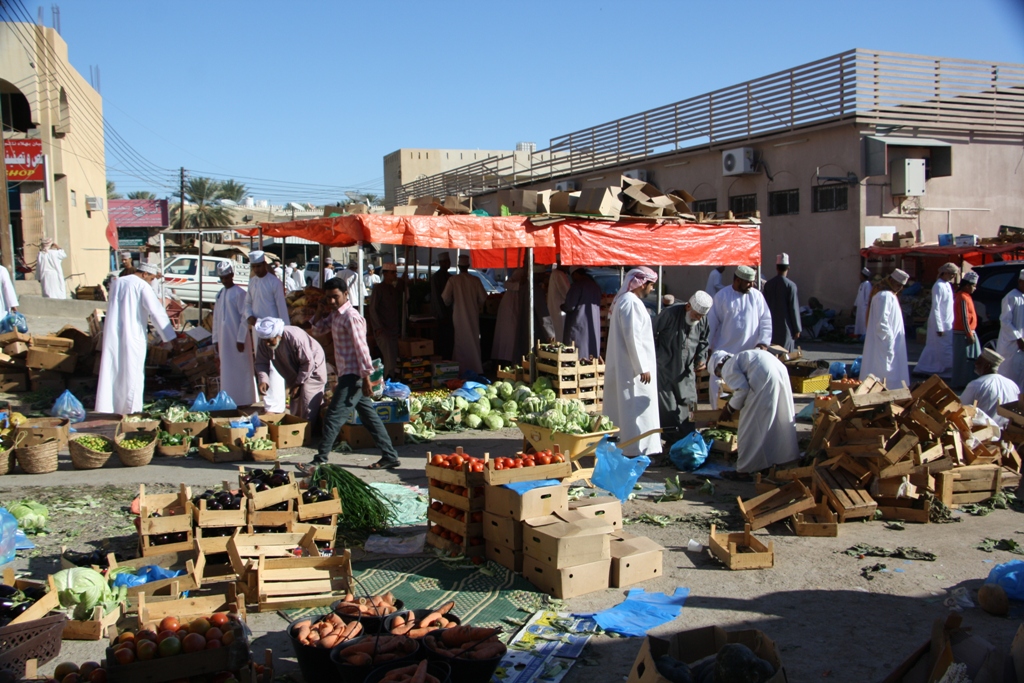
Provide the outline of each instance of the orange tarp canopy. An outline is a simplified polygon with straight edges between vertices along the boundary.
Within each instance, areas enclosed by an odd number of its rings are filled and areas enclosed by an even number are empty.
[[[542,226],[534,226],[528,216],[485,217],[468,215],[430,216],[351,215],[331,218],[263,224],[263,235],[277,237],[300,237],[332,247],[353,246],[359,241],[434,248],[471,250],[474,268],[503,268],[507,261],[509,268],[522,265],[525,248],[534,247],[536,263],[552,263],[558,253],[564,265],[602,266],[627,264],[674,265],[758,265],[761,261],[760,236],[758,227],[733,225],[714,226],[691,224],[593,220],[573,218]],[[258,230],[248,229],[237,231],[254,236]]]

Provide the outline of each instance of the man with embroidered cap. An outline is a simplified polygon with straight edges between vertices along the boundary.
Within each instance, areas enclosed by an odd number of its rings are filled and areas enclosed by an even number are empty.
[[[145,365],[148,323],[152,321],[160,338],[166,343],[175,339],[176,332],[150,284],[159,272],[155,264],[142,263],[132,275],[121,277],[116,280],[111,291],[103,330],[102,349],[95,407],[96,412],[128,415],[142,410],[145,381]]]
[[[251,405],[257,402],[256,385],[254,377],[252,340],[249,334],[244,335],[245,340],[240,349],[237,341],[241,332],[248,332],[248,324],[244,315],[246,291],[233,283],[234,270],[230,261],[217,261],[216,271],[224,288],[216,296],[213,314],[213,342],[220,361],[220,389],[227,393],[237,405]]]
[[[324,350],[320,343],[299,327],[285,324],[283,320],[276,318],[263,318],[258,320],[254,329],[257,340],[255,370],[261,391],[265,391],[269,386],[271,367],[283,378],[289,393],[289,413],[299,417],[312,424],[318,420],[327,381],[327,368]]]
[[[406,288],[406,279],[398,276],[397,266],[393,263],[384,263],[383,268],[383,282],[373,289],[366,309],[366,318],[370,326],[370,330],[382,356],[385,376],[397,381],[398,341],[401,335],[403,304]]]
[[[860,376],[863,381],[871,374],[884,381],[889,389],[898,389],[905,385],[909,386],[909,374],[903,316],[898,297],[910,277],[904,270],[896,269],[879,284],[879,292],[875,294],[870,303]]]
[[[1021,270],[1016,287],[1012,289],[1003,297],[1000,308],[1000,330],[996,347],[996,351],[1006,360],[1000,367],[999,373],[1006,377],[1013,379],[1012,369],[1017,366],[1016,358],[1017,354],[1024,354],[1024,270]]]
[[[658,400],[658,371],[651,317],[642,300],[651,293],[657,280],[657,273],[646,267],[637,267],[626,274],[622,285],[611,306],[606,363],[604,411],[620,429],[619,438],[623,443],[660,427]],[[653,434],[623,449],[626,455],[653,455],[662,453],[661,434]]]
[[[459,363],[461,372],[469,370],[479,374],[483,373],[480,342],[479,317],[487,297],[486,293],[479,279],[470,272],[470,259],[468,254],[461,254],[458,260],[459,273],[449,279],[442,293],[442,301],[452,308],[454,335],[453,360]]]
[[[264,252],[256,250],[249,253],[250,269],[250,277],[243,310],[248,325],[238,327],[236,345],[240,353],[245,349],[246,338],[250,335],[250,328],[255,326],[259,318],[278,318],[282,320],[290,320],[282,282],[275,276],[269,272]],[[285,387],[284,380],[271,366],[267,391],[262,391],[266,412],[285,412]]]
[[[854,334],[860,338],[864,337],[866,329],[867,314],[872,291],[871,272],[868,268],[864,267],[861,271],[860,276],[861,281],[858,290],[854,303],[855,317]]]
[[[713,304],[712,296],[703,291],[696,291],[687,302],[680,306],[668,306],[654,320],[655,351],[657,363],[658,395],[661,427],[666,431],[666,439],[669,443],[695,430],[689,415],[696,409],[697,402],[696,375],[706,368],[708,353],[708,323],[706,317]]]
[[[764,285],[763,294],[769,310],[772,324],[772,344],[782,347],[791,352],[794,347],[794,340],[800,337],[802,328],[797,286],[788,276],[790,266],[788,253],[777,254],[777,274]]]
[[[953,366],[953,336],[951,333],[953,326],[954,309],[952,281],[960,270],[956,264],[949,262],[940,267],[937,278],[931,290],[931,308],[928,316],[926,345],[920,356],[914,372],[918,374],[930,375],[935,374],[948,376]]]
[[[448,282],[452,275],[449,271],[451,266],[450,254],[446,251],[442,251],[438,257],[438,268],[430,277],[430,300],[432,313],[437,323],[436,346],[436,352],[443,359],[451,360],[454,341],[454,332],[451,306],[445,303],[442,296]]]
[[[771,344],[773,327],[772,318],[763,294],[754,286],[757,274],[753,267],[741,266],[736,269],[732,285],[722,290],[713,297],[714,301],[708,316],[709,328],[709,348],[713,351],[722,351],[733,354],[756,347],[766,349]],[[717,405],[718,396],[717,387],[711,382],[711,405]]]
[[[601,327],[601,288],[585,268],[577,266],[572,268],[570,272],[571,284],[561,307],[565,315],[563,336],[561,340],[566,345],[574,344],[578,350],[580,358],[601,357]]]
[[[1008,422],[1007,418],[998,415],[997,409],[1000,405],[1017,401],[1020,394],[1020,385],[996,371],[1004,362],[1004,358],[993,349],[984,349],[975,363],[975,370],[978,377],[967,384],[961,396],[961,404],[966,405],[977,404],[978,408],[1004,428]]]

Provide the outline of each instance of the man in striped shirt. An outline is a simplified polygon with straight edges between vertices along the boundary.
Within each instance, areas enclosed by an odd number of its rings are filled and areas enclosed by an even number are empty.
[[[344,424],[348,422],[354,409],[359,415],[362,422],[381,451],[383,456],[379,461],[369,466],[369,469],[396,469],[400,463],[388,434],[370,399],[372,394],[370,376],[373,370],[372,361],[366,341],[366,321],[349,301],[349,284],[341,278],[332,278],[324,283],[326,306],[313,321],[315,330],[320,334],[331,332],[335,351],[335,365],[338,381],[324,421],[322,438],[313,465],[325,463]],[[330,315],[323,316],[328,310]]]

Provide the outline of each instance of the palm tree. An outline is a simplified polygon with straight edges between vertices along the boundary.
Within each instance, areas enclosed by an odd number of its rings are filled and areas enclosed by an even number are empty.
[[[232,179],[220,182],[219,186],[221,195],[220,198],[234,201],[236,203],[240,203],[248,193],[248,189],[245,184],[239,183]]]
[[[191,206],[186,208],[184,226],[181,225],[181,204],[179,203],[173,210],[172,224],[175,228],[220,227],[232,225],[234,221],[230,210],[226,207],[218,204],[217,200],[222,198],[220,191],[220,184],[212,179],[204,177],[191,177],[186,184],[186,199]]]
[[[108,180],[106,182],[106,192],[108,200],[122,199],[123,195],[116,191],[116,182]]]
[[[132,191],[127,194],[127,199],[142,200],[156,200],[156,195],[149,191]]]
[[[381,196],[371,193],[366,193],[362,196],[365,198],[367,205],[371,207],[378,205]]]

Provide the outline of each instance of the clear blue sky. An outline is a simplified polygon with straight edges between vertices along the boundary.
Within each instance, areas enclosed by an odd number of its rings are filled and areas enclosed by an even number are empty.
[[[534,141],[543,149],[550,137],[858,47],[928,55],[1024,63],[1024,0],[884,0],[791,2],[523,1],[444,2],[215,0],[162,2],[131,0],[58,0],[72,64],[88,79],[90,65],[99,65],[106,120],[151,165],[291,182],[381,190],[383,182],[382,156],[400,147],[509,149],[518,141]],[[111,172],[120,189],[152,189],[163,197],[169,190]],[[278,193],[274,200],[305,200],[301,194]],[[22,0],[34,19],[39,4]],[[123,166],[108,147],[108,165]],[[50,3],[45,3],[46,24],[51,24]]]

